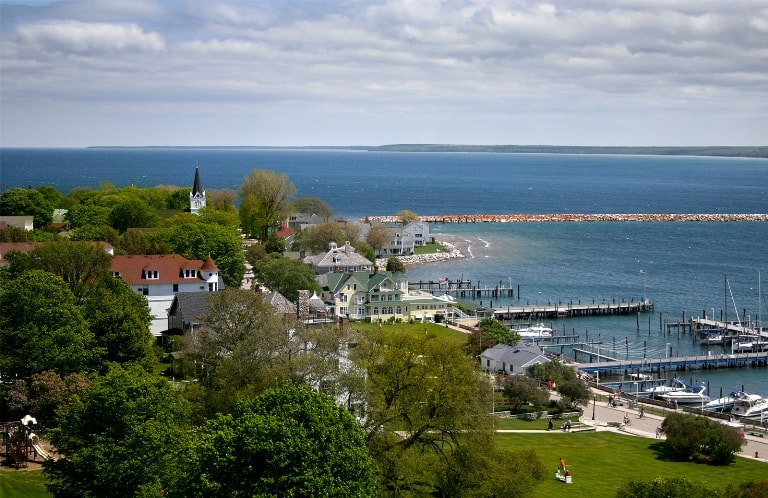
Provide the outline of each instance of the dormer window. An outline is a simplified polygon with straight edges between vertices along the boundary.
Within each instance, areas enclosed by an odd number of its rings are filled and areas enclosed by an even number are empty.
[[[117,278],[121,278],[121,274],[120,271],[113,271],[112,274],[113,277]]]
[[[197,277],[197,270],[193,269],[184,269],[183,272],[183,278],[193,278]]]
[[[147,279],[159,279],[159,271],[157,270],[143,270],[143,273],[142,278]]]

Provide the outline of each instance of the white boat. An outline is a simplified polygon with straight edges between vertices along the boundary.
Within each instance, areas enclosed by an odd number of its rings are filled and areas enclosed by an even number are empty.
[[[724,338],[721,333],[707,333],[702,339],[703,344],[711,345],[716,344],[723,344]]]
[[[682,381],[678,379],[673,379],[670,385],[665,385],[655,386],[644,390],[643,393],[655,397],[661,397],[661,396],[669,393],[682,391],[687,388],[686,384]]]
[[[675,391],[660,395],[658,397],[670,402],[675,402],[681,404],[701,404],[710,401],[710,397],[706,393],[706,386],[693,386],[680,391]]]
[[[746,394],[735,401],[731,412],[734,416],[743,417],[751,417],[762,416],[763,413],[768,413],[768,399],[756,394]]]
[[[522,339],[536,339],[551,338],[553,335],[554,329],[547,327],[543,323],[539,323],[536,325],[526,327],[516,328],[511,329],[518,334]]]
[[[713,411],[730,411],[733,407],[736,400],[746,395],[745,393],[738,391],[736,392],[732,392],[726,396],[720,398],[714,399],[704,404],[704,410]]]

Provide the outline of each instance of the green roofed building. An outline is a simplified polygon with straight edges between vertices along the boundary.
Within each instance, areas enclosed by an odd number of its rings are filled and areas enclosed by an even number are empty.
[[[380,271],[375,266],[372,271],[329,272],[318,276],[317,280],[323,291],[322,296],[331,315],[338,318],[347,317],[352,320],[372,319],[371,321],[386,321],[392,318],[407,321],[443,321],[448,311],[448,303],[422,291],[409,290],[407,277],[405,273]]]

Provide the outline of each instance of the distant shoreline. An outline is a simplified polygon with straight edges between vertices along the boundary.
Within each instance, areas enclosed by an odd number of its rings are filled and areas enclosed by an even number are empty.
[[[599,146],[521,145],[473,145],[451,144],[390,144],[377,146],[363,145],[333,146],[189,146],[160,146],[156,145],[134,146],[90,146],[85,148],[94,149],[230,149],[279,150],[340,150],[370,152],[476,153],[533,154],[610,155],[647,155],[670,156],[724,157],[745,158],[768,158],[768,146]]]

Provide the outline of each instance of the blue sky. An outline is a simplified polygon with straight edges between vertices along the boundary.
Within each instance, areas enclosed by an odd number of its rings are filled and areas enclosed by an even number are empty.
[[[236,2],[131,0],[41,1],[18,2],[0,0],[0,146],[78,147],[92,145],[363,145],[413,143],[601,145],[767,145],[768,140],[768,4],[763,0],[583,0],[545,2],[521,0],[245,1]]]

